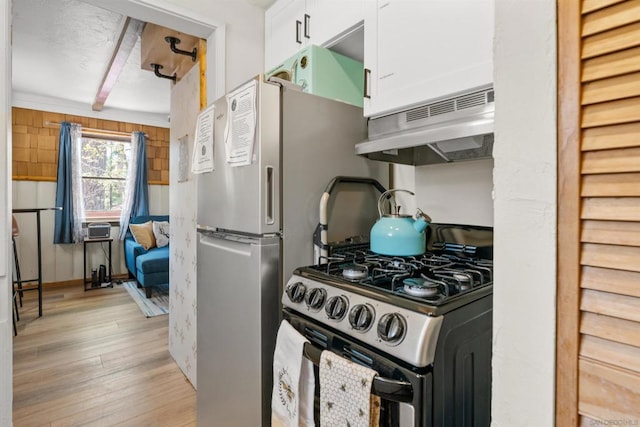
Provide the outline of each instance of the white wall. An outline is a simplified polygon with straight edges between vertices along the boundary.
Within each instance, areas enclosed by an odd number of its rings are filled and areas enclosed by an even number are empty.
[[[493,191],[493,159],[479,160],[445,164],[438,164],[421,166],[393,165],[393,179],[392,188],[409,190],[415,192],[415,197],[404,193],[397,193],[396,200],[402,206],[401,213],[412,214],[419,208],[432,218],[433,222],[490,226],[494,226]]]
[[[5,1],[0,3],[0,126],[0,209],[3,209],[0,213],[0,295],[2,295],[0,306],[0,426],[11,426],[12,412],[12,321],[8,318],[12,316],[11,299],[3,297],[10,295],[10,280],[8,274],[9,266],[10,218],[8,213],[11,209],[11,189],[10,185],[11,175],[11,112],[10,93],[11,71],[10,30],[10,1]]]
[[[392,165],[393,177],[388,189],[401,189],[410,191],[415,193],[415,197],[403,192],[397,192],[394,194],[396,201],[401,207],[401,213],[406,214],[411,214],[415,213],[417,207],[422,207],[417,203],[417,199],[422,196],[422,192],[426,193],[426,189],[421,185],[417,187],[416,184],[416,167],[407,165],[394,164]]]
[[[495,211],[495,264],[493,338],[493,425],[509,427],[528,426],[552,426],[554,422],[554,382],[556,262],[556,36],[555,0],[530,0],[524,1],[496,0],[495,9],[494,73],[496,100],[496,116],[494,153]]]
[[[43,283],[66,281],[83,278],[83,244],[53,244],[54,216],[54,211],[41,211],[41,220],[42,266]],[[36,215],[32,213],[17,213],[16,219],[20,228],[20,236],[17,241],[22,279],[37,278],[37,248]],[[36,208],[53,207],[55,203],[56,183],[41,181],[13,181],[13,208]],[[169,186],[163,185],[149,185],[150,214],[165,215],[169,213]],[[123,245],[121,241],[117,239],[119,232],[119,227],[112,227],[111,236],[115,238],[112,244],[112,262],[113,274],[126,274]],[[87,246],[87,274],[89,275],[92,267],[96,267],[101,264],[107,264],[108,243],[102,244],[91,244]]]
[[[109,108],[102,111],[93,111],[90,105],[67,100],[24,93],[14,91],[12,94],[12,105],[15,107],[67,114],[85,117],[91,117],[104,120],[110,120],[131,123],[136,123],[150,126],[161,127],[168,127],[168,114],[138,112]]]
[[[196,219],[196,201],[197,187],[196,177],[189,172],[186,180],[180,180],[179,165],[181,160],[190,166],[196,120],[199,112],[199,96],[200,92],[199,67],[196,66],[171,89],[171,107],[172,115],[170,143],[170,195],[172,203],[170,207],[171,227],[170,288],[169,333],[169,351],[191,383],[196,387],[197,372],[196,357],[197,344],[196,321],[197,294]],[[187,159],[181,159],[181,140],[187,145]]]
[[[492,194],[493,186],[493,159],[415,167],[416,205],[432,218],[433,222],[465,224],[485,226],[494,226],[494,218]]]

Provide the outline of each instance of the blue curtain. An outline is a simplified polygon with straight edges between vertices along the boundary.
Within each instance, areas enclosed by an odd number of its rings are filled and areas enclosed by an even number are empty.
[[[133,197],[131,211],[131,217],[140,216],[145,216],[149,215],[149,199],[148,190],[147,167],[146,144],[146,135],[142,132],[134,132],[134,136],[138,142],[136,146],[137,154],[136,152],[137,165],[133,191]]]
[[[74,210],[72,190],[72,145],[71,124],[67,122],[63,122],[60,127],[59,146],[59,154],[57,174],[56,201],[55,206],[62,207],[62,211],[55,211],[54,240],[54,244],[65,243],[73,243],[74,223]]]
[[[123,240],[126,236],[129,227],[130,219],[137,216],[149,216],[149,203],[147,173],[146,142],[146,135],[142,132],[133,132],[131,139],[132,146],[129,161],[123,206],[121,211],[120,222],[120,239]]]

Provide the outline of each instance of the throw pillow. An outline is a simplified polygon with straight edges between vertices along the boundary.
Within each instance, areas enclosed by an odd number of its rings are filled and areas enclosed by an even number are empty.
[[[163,247],[169,244],[169,239],[170,235],[169,228],[169,221],[153,221],[153,232],[156,242],[157,247]]]
[[[153,231],[153,221],[149,221],[141,224],[130,224],[129,227],[134,238],[136,242],[142,246],[146,251],[156,246],[155,237]]]

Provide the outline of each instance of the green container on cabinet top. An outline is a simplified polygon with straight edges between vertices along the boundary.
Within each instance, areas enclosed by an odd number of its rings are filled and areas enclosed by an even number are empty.
[[[363,63],[343,55],[322,47],[311,45],[301,50],[278,66],[267,72],[265,76],[267,80],[271,77],[278,77],[301,86],[304,92],[340,101],[360,107],[363,107],[363,95],[364,73]]]

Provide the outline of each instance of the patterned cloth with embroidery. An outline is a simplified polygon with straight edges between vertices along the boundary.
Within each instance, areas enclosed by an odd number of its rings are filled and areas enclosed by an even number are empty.
[[[364,366],[357,364],[328,351],[322,351],[319,369],[320,391],[320,425],[324,427],[342,426],[347,427],[370,427],[379,425],[379,418],[380,398],[371,394],[371,388],[372,382],[377,372]]]
[[[315,386],[315,380],[312,362],[303,356],[303,346],[308,340],[303,336],[285,320],[283,320],[278,331],[274,354],[273,371],[272,410],[272,427],[315,427],[313,405]]]

